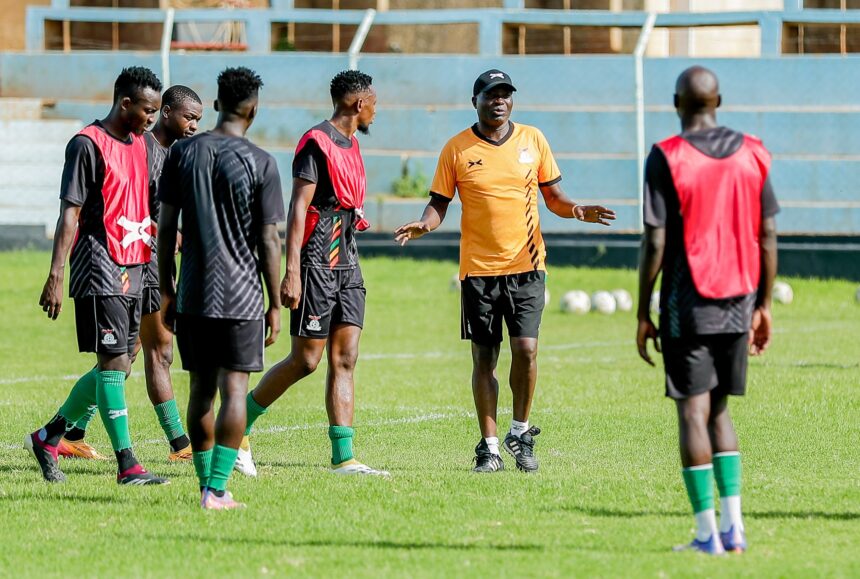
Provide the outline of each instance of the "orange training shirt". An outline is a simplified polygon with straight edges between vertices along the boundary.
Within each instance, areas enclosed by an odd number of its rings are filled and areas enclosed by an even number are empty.
[[[545,269],[545,246],[540,230],[538,210],[539,186],[555,184],[562,177],[544,135],[535,127],[511,123],[511,130],[499,142],[492,142],[479,133],[476,125],[454,136],[442,149],[430,191],[452,200],[456,189],[462,204],[460,259],[460,277],[505,275]]]

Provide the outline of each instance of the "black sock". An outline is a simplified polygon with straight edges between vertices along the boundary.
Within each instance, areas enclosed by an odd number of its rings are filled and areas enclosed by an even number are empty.
[[[124,472],[138,464],[138,462],[131,448],[123,449],[115,453],[118,465],[118,469],[120,473]]]
[[[64,417],[57,413],[43,428],[45,432],[42,441],[51,446],[57,446],[60,440],[64,435],[68,428],[72,426]]]
[[[78,426],[74,426],[65,433],[64,438],[69,441],[79,441],[83,439],[86,433],[86,431],[77,427]]]
[[[190,445],[190,441],[187,435],[184,434],[174,439],[169,441],[170,446],[172,451],[175,452],[186,448]]]

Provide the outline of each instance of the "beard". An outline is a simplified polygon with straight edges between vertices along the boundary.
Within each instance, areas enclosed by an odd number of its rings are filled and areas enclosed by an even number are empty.
[[[364,135],[368,135],[370,134],[370,130],[369,125],[365,124],[359,124],[357,128],[358,132],[359,132]]]

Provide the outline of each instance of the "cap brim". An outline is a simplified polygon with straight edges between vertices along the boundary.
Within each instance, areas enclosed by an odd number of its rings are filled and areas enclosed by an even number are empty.
[[[498,80],[488,84],[483,88],[481,92],[485,92],[489,90],[498,86],[508,86],[515,93],[517,89],[511,83],[503,80]]]

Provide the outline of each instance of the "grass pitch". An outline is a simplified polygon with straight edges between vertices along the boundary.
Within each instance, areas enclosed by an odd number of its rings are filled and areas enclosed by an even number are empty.
[[[168,449],[145,393],[140,360],[127,388],[133,439],[144,466],[173,480],[163,488],[118,488],[112,463],[64,461],[69,483],[52,487],[42,482],[34,461],[21,450],[21,439],[55,413],[77,376],[91,368],[93,357],[77,353],[71,300],[57,322],[46,320],[36,303],[50,262],[48,253],[0,253],[0,514],[0,576],[250,576],[254,575],[458,577],[685,576],[860,576],[860,309],[851,283],[793,280],[795,303],[775,308],[776,339],[766,357],[751,361],[749,395],[732,403],[744,459],[743,496],[750,549],[746,555],[714,559],[692,553],[671,553],[671,546],[690,540],[693,523],[680,476],[674,406],[663,398],[662,370],[648,368],[635,354],[635,314],[571,316],[560,313],[557,302],[566,289],[635,289],[635,272],[552,267],[547,283],[553,297],[542,324],[539,383],[531,422],[544,429],[537,442],[541,472],[524,476],[507,456],[505,473],[485,476],[470,473],[470,460],[479,437],[471,399],[469,346],[458,338],[459,295],[448,288],[455,264],[375,259],[363,263],[368,292],[368,312],[357,375],[356,448],[359,459],[392,472],[391,480],[334,477],[325,471],[329,453],[323,397],[324,368],[289,391],[258,423],[253,442],[260,475],[256,480],[233,476],[230,489],[249,506],[244,512],[208,513],[200,511],[193,466],[167,464]],[[111,445],[97,419],[88,439],[107,455]],[[500,426],[506,430],[510,419],[510,394],[502,380]],[[181,408],[187,399],[187,374],[174,370],[174,385]],[[285,335],[266,353],[269,364],[286,354],[289,338]],[[499,375],[505,377],[509,361],[504,345]]]

